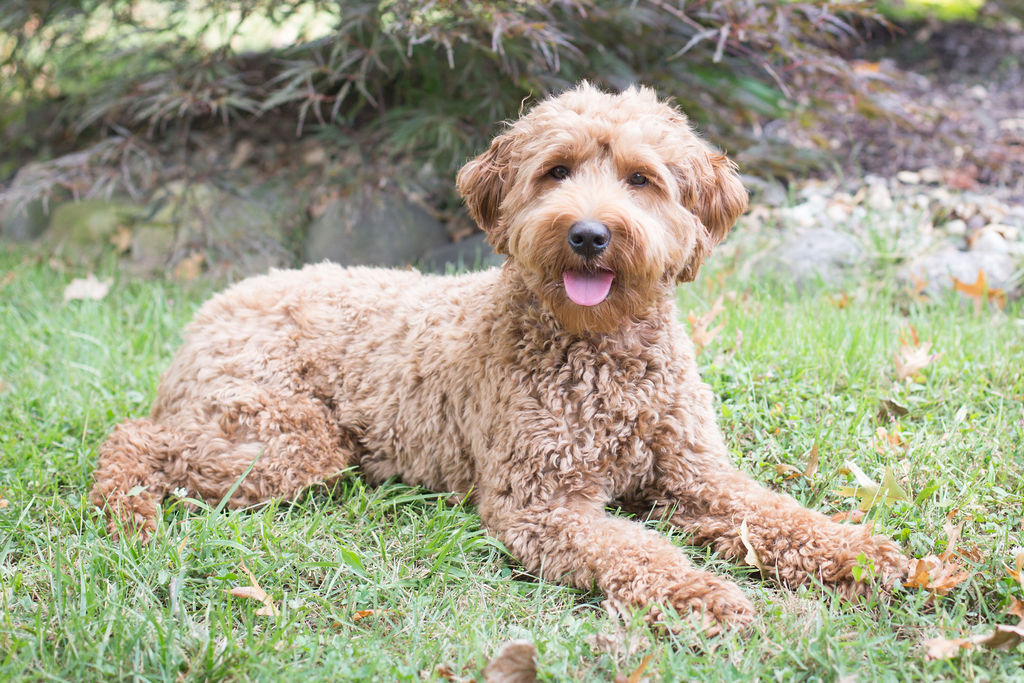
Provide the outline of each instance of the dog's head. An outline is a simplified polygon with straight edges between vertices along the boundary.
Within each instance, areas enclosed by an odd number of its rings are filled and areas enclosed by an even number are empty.
[[[657,299],[666,295],[677,281],[693,281],[704,258],[725,235],[748,202],[733,163],[698,137],[680,111],[658,100],[653,90],[630,88],[620,94],[606,94],[585,83],[570,91],[540,103],[495,139],[488,150],[465,165],[458,174],[458,189],[495,250],[510,257],[532,288],[566,328],[575,331],[609,331],[644,313]]]

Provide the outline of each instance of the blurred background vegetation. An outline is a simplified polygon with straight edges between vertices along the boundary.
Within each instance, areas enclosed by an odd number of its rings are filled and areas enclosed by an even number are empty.
[[[515,117],[524,102],[562,89],[584,78],[613,90],[639,81],[675,99],[710,138],[729,151],[750,172],[784,177],[829,165],[827,145],[798,145],[773,135],[772,120],[811,122],[840,102],[868,117],[897,116],[878,95],[883,76],[854,57],[869,43],[905,40],[923,22],[958,21],[997,25],[1022,14],[1024,0],[813,0],[786,2],[759,0],[426,0],[30,0],[0,4],[0,198],[23,205],[36,198],[126,195],[142,201],[169,182],[241,170],[266,175],[329,155],[358,176],[361,165],[388,163],[433,173],[439,180],[427,188],[430,203],[442,212],[458,205],[450,185],[454,170],[493,135],[500,121]],[[321,175],[315,183],[344,182]]]

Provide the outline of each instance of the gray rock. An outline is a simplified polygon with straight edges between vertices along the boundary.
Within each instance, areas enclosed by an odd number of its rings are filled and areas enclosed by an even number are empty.
[[[954,287],[953,277],[964,283],[973,283],[977,281],[979,271],[984,272],[988,287],[992,289],[1001,289],[1010,294],[1015,294],[1014,274],[1020,266],[1010,254],[992,251],[961,251],[951,247],[935,253],[920,257],[908,265],[901,274],[901,278],[907,281],[915,280],[925,282],[923,293],[932,296],[936,296]]]
[[[6,202],[0,203],[0,237],[13,241],[30,241],[42,235],[50,225],[50,213],[41,199],[35,199],[20,207],[16,207],[13,202]]]
[[[364,186],[350,195],[333,201],[309,227],[303,258],[308,262],[316,262],[328,259],[344,265],[404,266],[414,263],[431,250],[449,242],[449,238],[444,226],[421,207],[395,192]]]
[[[789,201],[789,195],[785,185],[775,179],[767,179],[743,174],[740,179],[750,194],[751,203],[770,206],[783,206]]]
[[[211,184],[195,184],[171,183],[155,198],[145,216],[138,221],[133,231],[129,266],[134,272],[149,273],[165,269],[196,252],[203,252],[216,276],[231,279],[265,271],[269,268],[295,265],[296,258],[292,247],[307,220],[304,193],[291,191],[285,184],[268,183],[237,192],[230,192]]]
[[[120,227],[131,225],[141,212],[140,208],[121,201],[95,198],[79,201],[72,201],[61,204],[53,210],[49,229],[43,238],[50,244],[55,255],[79,262],[84,262],[97,257],[111,247],[111,238]]]
[[[477,270],[501,265],[504,261],[504,257],[495,253],[491,247],[486,241],[484,233],[478,232],[465,239],[436,247],[426,253],[418,265],[424,270],[441,273],[445,273],[450,271]]]
[[[829,284],[835,284],[846,278],[864,260],[864,250],[859,241],[849,234],[826,229],[817,229],[797,233],[787,237],[783,243],[763,255],[754,269],[760,273],[782,275],[794,282],[798,288],[819,281]]]

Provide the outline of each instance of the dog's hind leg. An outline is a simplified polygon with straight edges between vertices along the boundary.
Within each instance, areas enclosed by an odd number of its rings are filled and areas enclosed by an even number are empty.
[[[126,421],[118,425],[100,448],[99,464],[94,474],[95,482],[88,497],[92,503],[108,511],[108,532],[115,538],[123,527],[125,531],[137,530],[145,540],[155,530],[159,504],[169,489],[173,487],[167,471],[169,463],[178,456],[180,449],[171,430],[147,418]]]
[[[102,446],[90,501],[108,510],[110,535],[116,536],[121,528],[138,530],[145,540],[155,529],[161,501],[169,493],[181,488],[186,496],[200,498],[214,506],[230,493],[227,507],[240,508],[279,499],[292,499],[311,485],[330,480],[359,461],[361,450],[355,434],[335,426],[324,403],[306,396],[276,397],[270,389],[237,383],[229,394],[222,395],[200,415],[189,409],[179,413],[159,413],[155,419],[130,420],[120,424]]]
[[[195,495],[214,505],[230,494],[227,505],[232,508],[248,507],[276,499],[293,499],[311,485],[332,480],[347,468],[358,464],[361,448],[355,433],[338,426],[324,402],[304,394],[281,394],[258,384],[235,384],[232,393],[220,397],[217,414],[207,417],[183,453],[176,477],[189,496]]]

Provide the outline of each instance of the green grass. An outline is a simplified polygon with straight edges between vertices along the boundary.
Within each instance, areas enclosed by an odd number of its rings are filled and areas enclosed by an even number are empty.
[[[504,640],[526,637],[537,644],[542,680],[607,680],[633,671],[647,653],[655,653],[646,674],[653,680],[828,680],[1021,680],[1022,646],[1010,653],[979,651],[951,661],[926,661],[920,643],[925,637],[970,635],[1013,620],[1002,612],[1023,591],[1003,570],[1022,541],[1024,494],[1024,311],[1015,303],[1004,312],[976,311],[953,299],[919,304],[888,283],[853,290],[851,303],[840,309],[825,292],[788,293],[725,277],[725,288],[743,292],[725,307],[726,328],[699,359],[719,399],[721,423],[735,457],[754,477],[828,513],[850,510],[857,502],[834,491],[852,482],[839,468],[851,460],[877,480],[889,466],[912,500],[872,508],[867,518],[917,556],[944,550],[946,517],[964,523],[963,546],[978,545],[981,560],[966,562],[972,576],[941,599],[930,599],[926,591],[901,590],[891,601],[844,604],[817,588],[788,592],[701,549],[687,549],[694,562],[735,578],[756,603],[760,618],[749,632],[712,641],[652,634],[634,624],[629,632],[649,636],[649,645],[595,650],[592,636],[613,630],[600,597],[532,580],[483,532],[472,507],[450,507],[437,495],[395,484],[372,489],[349,477],[333,492],[315,489],[297,503],[239,512],[193,513],[171,505],[153,542],[147,547],[111,541],[85,498],[98,445],[117,421],[146,412],[160,374],[179,341],[179,331],[211,288],[116,279],[104,300],[62,302],[63,289],[74,275],[10,250],[0,258],[0,467],[0,589],[0,680],[440,680],[439,664],[472,681]],[[892,358],[909,324],[942,355],[910,383],[894,382]],[[907,448],[875,449],[872,439],[878,426],[897,427],[879,413],[884,398],[907,408],[897,425]],[[230,596],[228,589],[249,584],[243,562],[281,609],[277,617],[256,616],[260,603]],[[680,293],[681,312],[707,310],[712,270]],[[780,477],[776,464],[803,466],[804,454],[817,443],[821,465],[812,479]],[[358,620],[358,610],[382,610]]]

